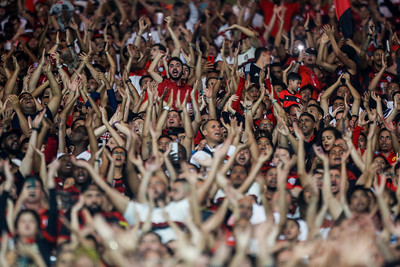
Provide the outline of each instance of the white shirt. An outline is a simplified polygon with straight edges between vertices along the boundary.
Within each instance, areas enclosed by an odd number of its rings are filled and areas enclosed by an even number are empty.
[[[151,221],[154,232],[160,235],[163,244],[175,239],[177,238],[174,232],[169,226],[166,221],[163,215],[163,209],[159,207],[155,207],[152,212],[151,217]],[[150,208],[147,204],[144,204],[133,201],[130,201],[123,215],[129,225],[133,225],[139,222],[146,222]],[[187,199],[184,199],[179,201],[170,202],[165,206],[165,210],[171,220],[182,224],[189,214],[189,203]],[[135,217],[139,214],[139,218]]]
[[[199,161],[200,162],[207,159],[211,159],[212,157],[210,154],[202,150],[200,150],[193,154],[190,160],[190,163],[200,167]],[[233,155],[233,154],[236,149],[236,147],[231,145],[228,150],[227,152],[227,156],[229,156]],[[215,147],[217,148],[210,148],[207,144],[206,146],[213,154],[216,150],[217,149],[223,145],[221,144],[217,146]]]

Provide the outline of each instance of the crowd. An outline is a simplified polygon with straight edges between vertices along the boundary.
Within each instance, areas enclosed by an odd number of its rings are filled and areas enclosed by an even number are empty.
[[[0,5],[0,230],[0,266],[55,266],[59,267],[132,266],[400,266],[400,162],[398,154],[400,150],[400,2],[377,0],[241,0],[233,1],[178,0],[171,4],[155,0],[79,0],[71,1],[39,0],[1,0]]]

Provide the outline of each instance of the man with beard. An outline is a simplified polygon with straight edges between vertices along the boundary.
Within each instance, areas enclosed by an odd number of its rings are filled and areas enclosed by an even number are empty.
[[[19,139],[21,135],[21,133],[18,129],[14,129],[10,131],[3,133],[0,139],[1,149],[1,154],[4,154],[5,157],[8,157],[12,159],[18,158],[19,159],[21,158],[20,143]]]
[[[119,213],[113,212],[107,212],[102,209],[104,202],[104,194],[99,187],[95,184],[91,184],[82,190],[84,190],[81,195],[81,198],[83,198],[83,203],[78,203],[65,215],[68,220],[71,221],[71,217],[75,207],[75,212],[78,211],[78,218],[80,226],[83,227],[86,225],[85,218],[82,209],[89,211],[90,215],[94,217],[95,215],[100,214],[110,223],[114,222],[123,221],[122,217]],[[70,233],[69,229],[63,225],[58,239],[58,243],[61,243],[69,239]]]
[[[165,78],[158,86],[158,92],[159,96],[163,95],[165,89],[168,88],[168,90],[164,99],[168,99],[169,95],[172,93],[174,97],[173,102],[173,108],[176,109],[175,104],[176,98],[179,90],[180,92],[180,99],[182,103],[187,92],[189,93],[188,98],[188,103],[191,103],[190,94],[192,87],[185,83],[182,78],[183,72],[183,64],[180,59],[176,57],[172,57],[168,63],[168,67],[169,79]],[[164,107],[167,108],[169,107]]]
[[[44,67],[44,71],[49,81],[50,86],[51,90],[52,96],[47,106],[45,107],[46,111],[46,117],[51,119],[56,115],[61,102],[62,94],[57,82],[52,72],[51,64],[49,62],[46,64],[50,65]],[[27,91],[23,91],[18,97],[20,101],[21,108],[23,113],[26,118],[30,117],[33,121],[36,116],[41,112],[37,110],[35,102],[32,94]],[[17,115],[13,119],[11,123],[13,129],[20,129],[20,123]]]
[[[248,170],[245,166],[239,165],[235,165],[231,170],[230,174],[229,175],[229,180],[234,189],[240,189],[240,188],[248,176]],[[255,201],[257,202],[261,201],[260,188],[258,183],[255,182],[251,184],[251,185],[247,192],[245,194],[252,197],[254,202]],[[216,194],[214,198],[214,202],[219,202],[223,200],[224,197],[225,199],[225,194],[223,190],[219,189]]]

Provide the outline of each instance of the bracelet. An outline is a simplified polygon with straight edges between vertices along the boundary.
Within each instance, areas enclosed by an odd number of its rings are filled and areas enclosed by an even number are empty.
[[[40,132],[41,130],[41,128],[35,127],[30,128],[33,130],[31,131],[35,131]]]
[[[63,67],[62,63],[61,65],[57,66],[57,69],[61,69]]]
[[[188,46],[191,47],[194,45],[191,43],[189,43]]]
[[[168,106],[164,106],[163,109],[169,111],[172,109]]]
[[[277,102],[277,101],[278,100],[274,99],[270,102],[273,104]]]
[[[67,47],[73,47],[73,45],[72,44],[68,44]]]
[[[101,162],[101,160],[99,159],[95,159],[95,162]]]
[[[87,95],[85,96],[90,97],[90,94],[88,93],[85,94]]]
[[[93,32],[93,30],[91,29],[87,29],[88,32]]]
[[[112,126],[113,126],[114,129],[115,127],[115,126],[118,122],[119,124],[119,121],[115,121],[117,122],[114,122]]]
[[[131,82],[130,79],[126,80],[125,83],[127,83],[127,84]]]

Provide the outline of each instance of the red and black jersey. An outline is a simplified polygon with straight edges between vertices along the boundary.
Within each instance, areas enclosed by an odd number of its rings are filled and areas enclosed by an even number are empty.
[[[279,95],[279,99],[282,104],[283,108],[286,109],[292,105],[295,104],[297,105],[301,103],[301,97],[299,93],[297,92],[294,94],[290,93],[286,88],[285,90],[281,91]]]

